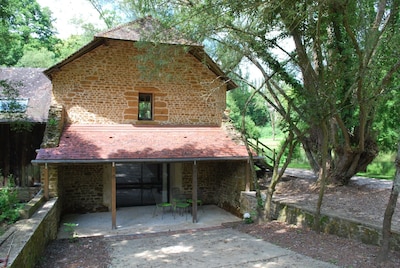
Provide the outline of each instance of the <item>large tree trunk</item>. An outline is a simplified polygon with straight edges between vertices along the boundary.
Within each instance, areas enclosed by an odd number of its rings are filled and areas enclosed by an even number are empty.
[[[400,189],[400,143],[399,143],[397,155],[395,163],[396,167],[396,174],[394,179],[391,193],[388,204],[386,208],[384,216],[382,232],[382,236],[383,236],[381,249],[379,254],[377,258],[378,262],[382,262],[387,260],[389,251],[390,250],[391,228],[392,216],[393,216],[396,206]]]
[[[326,174],[327,176],[327,183],[339,185],[347,185],[352,177],[361,171],[365,171],[367,167],[375,158],[378,154],[378,147],[376,143],[371,137],[367,136],[362,143],[362,148],[356,145],[360,143],[358,137],[352,137],[351,144],[355,146],[347,146],[344,144],[340,144],[335,141],[333,135],[335,134],[330,134],[329,139],[329,147],[326,164],[327,168]],[[316,174],[318,174],[322,167],[320,147],[323,142],[323,131],[321,126],[315,125],[310,131],[308,137],[302,139],[302,143],[311,167]],[[329,133],[334,133],[336,129],[330,129]]]

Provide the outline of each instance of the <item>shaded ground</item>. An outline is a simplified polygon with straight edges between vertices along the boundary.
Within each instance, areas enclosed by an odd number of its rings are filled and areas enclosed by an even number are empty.
[[[45,253],[36,267],[50,268],[48,267],[57,268],[104,268],[109,267],[110,261],[109,246],[103,237],[94,237],[90,238],[82,238],[74,240],[64,239],[54,240],[48,245]]]
[[[316,259],[321,260],[343,267],[358,267],[363,268],[380,267],[391,268],[400,267],[400,252],[391,252],[389,261],[383,264],[376,263],[375,259],[379,251],[379,247],[364,244],[350,239],[342,238],[332,235],[322,234],[318,234],[314,231],[283,223],[277,222],[260,225],[246,224],[242,224],[236,227],[239,230],[277,245]]]
[[[318,234],[311,230],[276,222],[261,225],[240,223],[228,223],[225,227],[237,230],[307,256],[343,267],[400,267],[400,252],[391,252],[389,260],[381,266],[374,261],[379,251],[379,247],[364,244],[349,239],[323,234]],[[328,189],[324,203],[323,209],[333,211],[337,214],[343,213],[346,217],[351,214],[353,218],[373,222],[380,225],[391,188],[353,182],[348,186]],[[67,239],[54,240],[48,247],[45,256],[36,267],[74,268],[81,267],[110,267],[111,263],[110,254],[114,242],[108,238],[80,238],[73,242]],[[287,201],[309,206],[313,206],[318,192],[313,183],[313,178],[301,179],[288,176],[279,184],[276,197]],[[399,213],[395,213],[393,227],[399,227]],[[227,242],[226,247],[232,246]]]

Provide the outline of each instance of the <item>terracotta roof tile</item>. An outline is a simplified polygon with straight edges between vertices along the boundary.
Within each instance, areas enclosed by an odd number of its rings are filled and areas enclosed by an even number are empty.
[[[44,148],[39,150],[35,162],[39,163],[50,162],[64,162],[105,161],[130,160],[135,161],[168,160],[173,161],[180,160],[207,159],[211,158],[228,159],[244,159],[248,158],[247,150],[244,145],[240,145],[233,141],[223,129],[219,127],[148,127],[128,125],[110,125],[106,126],[92,125],[70,125],[65,128],[58,147],[54,148]]]

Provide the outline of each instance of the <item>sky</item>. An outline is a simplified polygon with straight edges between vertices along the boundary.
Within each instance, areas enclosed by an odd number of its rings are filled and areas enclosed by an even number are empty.
[[[72,34],[81,34],[80,30],[70,21],[74,18],[81,18],[88,22],[92,23],[97,26],[104,27],[104,25],[100,19],[98,14],[91,4],[86,0],[35,0],[43,7],[48,7],[52,12],[52,18],[55,19],[54,25],[58,32],[57,36],[63,39],[67,38]]]

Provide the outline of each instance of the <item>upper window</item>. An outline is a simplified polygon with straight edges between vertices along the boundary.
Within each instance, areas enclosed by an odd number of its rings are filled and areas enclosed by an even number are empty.
[[[26,98],[11,99],[5,98],[0,98],[0,112],[15,113],[21,113],[26,111],[28,103],[28,99]]]
[[[139,93],[139,99],[138,116],[138,120],[152,120],[152,94],[148,93]]]

